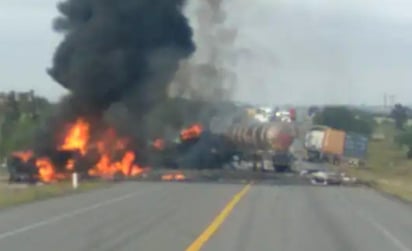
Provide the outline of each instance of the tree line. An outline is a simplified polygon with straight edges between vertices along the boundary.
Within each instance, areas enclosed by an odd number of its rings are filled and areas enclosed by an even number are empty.
[[[375,125],[374,117],[370,114],[362,111],[352,109],[342,106],[333,106],[325,108],[314,116],[313,122],[316,124],[324,125],[335,129],[340,130],[362,134],[368,136],[372,135]]]
[[[45,121],[45,117],[49,114],[53,108],[53,106],[46,98],[35,96],[33,92],[23,93],[19,93],[11,92],[6,94],[2,92],[0,99],[0,159],[2,159],[12,152],[29,146],[33,139],[36,129]]]

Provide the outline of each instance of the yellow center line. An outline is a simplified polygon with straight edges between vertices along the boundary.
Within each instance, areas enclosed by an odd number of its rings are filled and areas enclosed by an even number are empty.
[[[199,251],[205,244],[213,235],[219,228],[230,214],[231,212],[237,204],[244,196],[249,190],[251,186],[252,185],[248,184],[240,191],[228,202],[224,208],[210,224],[197,238],[187,249],[186,247],[186,251]]]

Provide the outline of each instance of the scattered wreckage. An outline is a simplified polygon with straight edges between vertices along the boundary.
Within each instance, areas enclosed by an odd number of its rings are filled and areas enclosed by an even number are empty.
[[[316,185],[352,185],[356,183],[357,179],[353,177],[349,177],[346,173],[322,170],[314,169],[310,169],[312,170],[304,170],[300,172],[300,176],[304,177],[310,180],[311,184]]]

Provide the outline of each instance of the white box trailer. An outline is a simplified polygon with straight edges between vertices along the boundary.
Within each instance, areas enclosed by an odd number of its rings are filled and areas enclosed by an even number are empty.
[[[328,127],[322,126],[313,126],[305,135],[304,146],[305,148],[307,153],[307,157],[308,161],[316,161],[321,160],[322,156],[322,151],[325,134],[325,132]]]

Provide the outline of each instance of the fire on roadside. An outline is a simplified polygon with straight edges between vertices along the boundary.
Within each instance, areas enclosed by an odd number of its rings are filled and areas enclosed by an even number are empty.
[[[161,176],[161,180],[164,181],[183,181],[187,179],[185,175],[183,173],[179,172],[175,173],[170,173],[164,174]]]
[[[128,139],[118,137],[113,129],[107,129],[99,139],[91,141],[90,136],[90,125],[84,118],[79,118],[73,123],[67,126],[67,131],[61,144],[56,147],[57,151],[67,151],[78,152],[83,158],[93,151],[98,153],[98,159],[96,163],[87,169],[88,175],[96,177],[112,177],[117,174],[121,174],[125,176],[133,177],[141,175],[148,168],[144,168],[136,163],[136,156],[134,151],[128,149]],[[35,159],[34,164],[37,170],[39,180],[47,183],[67,178],[71,172],[75,170],[78,163],[76,158],[72,158],[68,159],[62,171],[53,162],[48,156],[34,156],[33,151],[19,151],[11,155],[18,158],[24,163],[28,163],[30,159]]]

